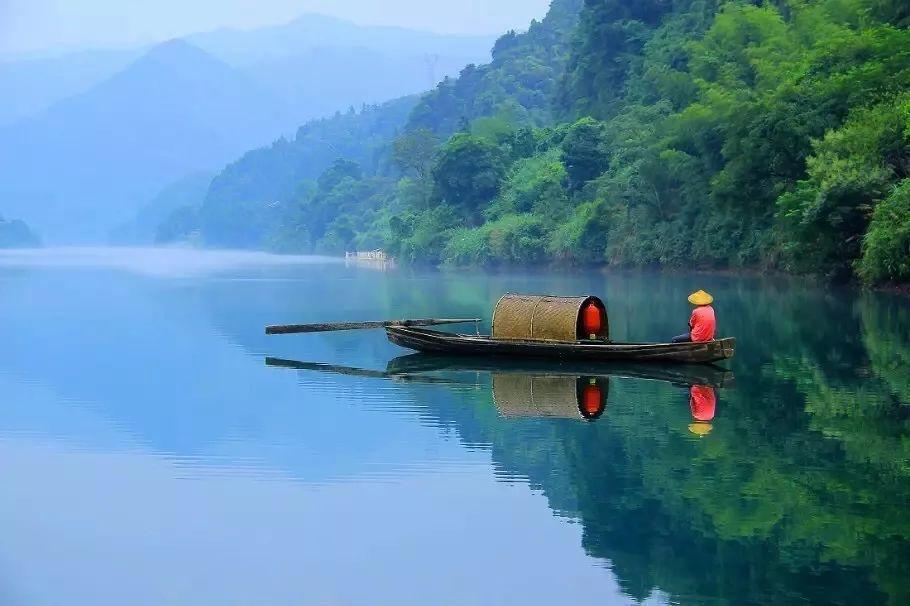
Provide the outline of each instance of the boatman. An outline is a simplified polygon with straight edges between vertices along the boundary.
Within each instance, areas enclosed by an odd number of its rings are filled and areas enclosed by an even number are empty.
[[[702,289],[688,296],[688,301],[695,306],[690,318],[689,324],[690,332],[673,338],[672,343],[695,342],[704,342],[713,340],[715,336],[716,326],[715,312],[712,306],[713,297]]]

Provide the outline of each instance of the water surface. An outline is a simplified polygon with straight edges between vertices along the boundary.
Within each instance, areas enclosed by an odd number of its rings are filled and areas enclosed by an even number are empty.
[[[52,250],[0,253],[0,464],[4,486],[0,510],[0,603],[15,605],[76,604],[324,604],[781,603],[902,604],[910,602],[910,372],[910,307],[903,297],[816,288],[797,280],[572,272],[488,275],[476,272],[375,271],[328,259],[181,251]],[[691,406],[691,387],[718,377],[642,375],[637,368],[530,368],[457,364],[407,357],[377,332],[266,338],[264,324],[432,316],[484,317],[504,291],[602,295],[607,301],[615,340],[660,340],[682,331],[689,312],[684,296],[699,287],[714,293],[721,333],[739,337],[738,353],[717,385],[713,410]],[[589,422],[577,396],[594,378],[606,399]],[[297,363],[267,366],[267,356]]]

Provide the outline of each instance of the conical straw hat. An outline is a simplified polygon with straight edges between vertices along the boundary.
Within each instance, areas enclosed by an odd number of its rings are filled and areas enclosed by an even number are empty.
[[[713,302],[713,298],[710,294],[703,290],[699,290],[688,297],[688,301],[692,304],[698,306],[709,305]]]

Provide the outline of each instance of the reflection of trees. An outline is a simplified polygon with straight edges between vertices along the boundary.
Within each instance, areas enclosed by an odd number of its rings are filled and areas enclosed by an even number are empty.
[[[909,596],[904,578],[910,570],[910,518],[906,514],[906,503],[910,502],[910,411],[890,390],[888,384],[875,377],[868,377],[861,367],[854,376],[827,376],[818,364],[808,359],[784,359],[776,365],[777,376],[793,381],[803,398],[807,421],[803,444],[807,447],[801,468],[785,486],[790,497],[792,511],[808,522],[788,526],[782,545],[792,551],[811,548],[821,561],[833,561],[852,566],[874,565],[872,576],[877,585],[893,597],[900,594],[904,603]],[[812,452],[826,453],[824,457],[811,457]]]
[[[910,522],[905,510],[910,498],[910,446],[908,365],[910,313],[904,303],[874,294],[856,301],[848,292],[832,293],[791,282],[728,280],[707,275],[698,285],[715,292],[722,331],[741,340],[734,363],[738,388],[720,392],[715,430],[702,440],[688,434],[688,393],[668,384],[619,379],[612,384],[606,415],[592,425],[567,419],[502,419],[493,406],[490,389],[464,390],[444,386],[408,385],[429,423],[457,431],[466,444],[490,449],[497,474],[502,480],[523,479],[546,496],[555,513],[581,521],[585,551],[609,561],[628,594],[640,598],[659,587],[684,603],[714,598],[743,603],[790,603],[805,600],[827,603],[907,603],[910,598]],[[606,294],[616,337],[650,339],[676,332],[676,316],[684,322],[689,309],[682,298],[678,310],[666,310],[666,301],[690,291],[691,280],[671,277],[608,276],[600,289],[575,276],[499,275],[480,279],[457,273],[426,280],[419,272],[388,281],[366,275],[324,286],[326,297],[302,302],[294,285],[270,286],[269,299],[299,309],[300,319],[333,317],[335,300],[353,301],[356,317],[399,316],[403,311],[432,315],[442,310],[482,316],[503,291]],[[256,324],[247,335],[238,334],[232,296],[206,297],[218,325],[246,346],[267,347]]]
[[[864,341],[869,355],[871,369],[874,374],[887,383],[893,394],[906,404],[910,404],[910,302],[904,297],[893,297],[882,295],[866,295],[859,303],[860,315],[862,320]]]
[[[773,291],[730,323],[762,327],[744,340],[737,366],[737,390],[721,392],[715,432],[701,440],[688,435],[687,393],[667,385],[623,380],[614,383],[605,417],[591,425],[559,420],[508,421],[497,417],[485,391],[463,396],[473,403],[426,402],[431,415],[453,425],[469,444],[489,444],[501,477],[527,477],[532,487],[542,490],[556,512],[582,521],[584,549],[592,556],[609,560],[627,594],[641,599],[657,587],[684,602],[715,598],[744,603],[790,603],[803,600],[827,603],[908,603],[910,591],[905,581],[910,570],[910,519],[905,512],[910,499],[910,419],[908,398],[894,365],[908,351],[896,336],[906,323],[897,308],[864,300],[858,309],[848,297],[829,297],[809,289],[776,299]]]
[[[581,518],[585,528],[585,548],[594,556],[608,558],[635,597],[645,595],[656,586],[684,600],[685,596],[729,597],[740,595],[745,602],[784,603],[799,595],[821,601],[831,600],[829,593],[856,597],[859,591],[875,597],[868,572],[888,561],[899,563],[906,544],[903,538],[880,545],[877,538],[897,532],[907,536],[895,517],[900,513],[893,494],[870,503],[868,491],[875,483],[840,457],[831,458],[838,447],[805,427],[761,425],[761,418],[752,419],[751,429],[735,394],[725,398],[718,429],[705,441],[689,440],[672,424],[669,436],[664,427],[641,410],[629,412],[630,421],[610,416],[608,424],[628,426],[604,429],[610,448],[572,446],[585,456],[572,459],[570,469],[578,486]],[[786,434],[793,448],[782,448],[766,438],[769,433]],[[884,576],[900,583],[899,570],[888,570]],[[869,508],[855,511],[855,499],[863,499]],[[864,572],[846,572],[846,566],[855,566]],[[872,576],[878,585],[887,586],[886,580]]]
[[[594,425],[566,420],[507,420],[499,417],[484,390],[425,401],[434,422],[457,429],[466,443],[489,445],[500,478],[527,478],[532,488],[543,491],[556,513],[582,521],[584,548],[590,555],[609,560],[627,594],[641,599],[657,587],[682,600],[709,597],[734,599],[747,603],[786,603],[800,597],[825,602],[840,594],[847,603],[862,595],[872,603],[886,601],[880,587],[900,597],[902,578],[897,567],[871,577],[869,571],[887,561],[899,563],[905,541],[901,537],[884,544],[846,542],[865,522],[881,518],[878,528],[869,526],[869,540],[898,528],[882,502],[842,524],[841,519],[852,506],[852,487],[864,494],[873,480],[858,485],[837,473],[842,461],[825,462],[836,446],[805,428],[789,433],[790,440],[803,440],[788,453],[767,442],[758,426],[743,440],[742,428],[749,423],[730,420],[730,392],[723,392],[719,428],[703,441],[689,437],[686,392],[667,385],[621,380],[612,393],[607,415]],[[803,474],[800,469],[813,466],[820,468]]]

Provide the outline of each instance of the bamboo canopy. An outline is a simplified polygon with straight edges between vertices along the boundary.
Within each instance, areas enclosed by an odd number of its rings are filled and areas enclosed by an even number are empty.
[[[604,340],[609,340],[609,323],[605,304],[598,298],[593,296],[575,297],[563,297],[532,295],[507,294],[499,300],[494,311],[492,332],[494,339],[540,341],[575,341],[586,338],[581,328],[581,311],[589,302],[593,302],[601,311],[603,328],[596,338]]]

